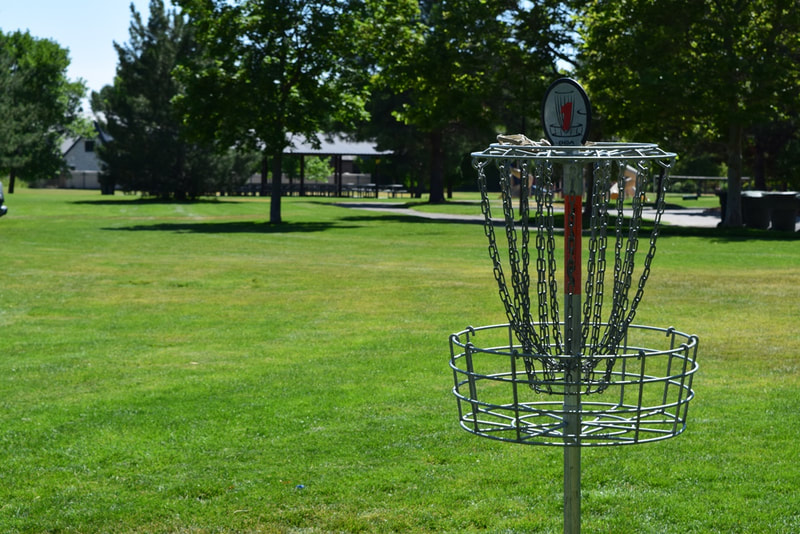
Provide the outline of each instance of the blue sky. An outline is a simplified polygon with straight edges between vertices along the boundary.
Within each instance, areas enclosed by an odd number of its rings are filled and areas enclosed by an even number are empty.
[[[83,78],[90,90],[99,91],[104,85],[112,84],[116,67],[117,57],[112,42],[124,43],[128,41],[128,30],[131,21],[130,8],[131,2],[147,21],[149,13],[149,0],[71,0],[0,0],[0,30],[7,33],[17,30],[29,30],[34,37],[52,39],[69,50],[71,62],[68,72],[69,79]],[[170,8],[170,1],[165,1],[166,6]]]

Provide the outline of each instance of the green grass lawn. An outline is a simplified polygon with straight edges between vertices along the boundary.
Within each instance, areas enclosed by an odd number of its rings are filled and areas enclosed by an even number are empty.
[[[493,442],[473,436],[458,428],[447,338],[466,326],[505,322],[480,225],[451,223],[337,207],[329,199],[283,199],[284,224],[268,225],[268,201],[256,198],[228,198],[190,204],[165,204],[90,192],[21,189],[6,198],[10,214],[0,220],[0,348],[0,532],[562,532],[562,450]],[[662,237],[637,323],[674,327],[700,336],[699,370],[686,433],[672,440],[628,447],[583,450],[583,527],[585,532],[709,533],[800,532],[800,439],[800,241],[768,232],[683,234],[674,231]]]

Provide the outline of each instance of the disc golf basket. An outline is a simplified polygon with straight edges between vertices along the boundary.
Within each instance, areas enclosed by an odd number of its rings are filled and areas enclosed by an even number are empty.
[[[502,441],[564,448],[564,532],[580,532],[580,449],[586,446],[615,446],[658,441],[673,437],[685,431],[689,401],[693,400],[692,379],[696,369],[698,338],[672,328],[633,324],[653,264],[669,173],[676,156],[650,144],[603,143],[563,145],[532,141],[521,136],[499,136],[500,142],[472,155],[477,170],[485,232],[494,275],[507,319],[505,324],[471,327],[450,336],[451,360],[460,426],[473,434]],[[499,176],[500,194],[490,192],[487,183],[490,172]],[[555,201],[561,188],[564,202],[563,216]],[[569,118],[564,132],[578,128]],[[583,192],[588,204],[584,213]]]

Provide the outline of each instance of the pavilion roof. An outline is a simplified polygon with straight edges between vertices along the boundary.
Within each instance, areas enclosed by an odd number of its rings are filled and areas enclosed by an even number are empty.
[[[375,156],[391,154],[391,150],[379,150],[374,141],[352,141],[339,134],[320,134],[320,148],[315,148],[299,136],[292,136],[290,140],[290,146],[284,150],[284,154],[323,156],[333,156],[337,155],[346,156]]]

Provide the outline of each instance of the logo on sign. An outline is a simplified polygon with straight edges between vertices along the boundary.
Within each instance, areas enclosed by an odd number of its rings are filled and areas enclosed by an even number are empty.
[[[547,91],[543,102],[542,117],[547,139],[554,145],[580,145],[584,144],[588,136],[591,114],[590,104],[587,96],[582,87],[572,79],[563,78],[554,82]]]

